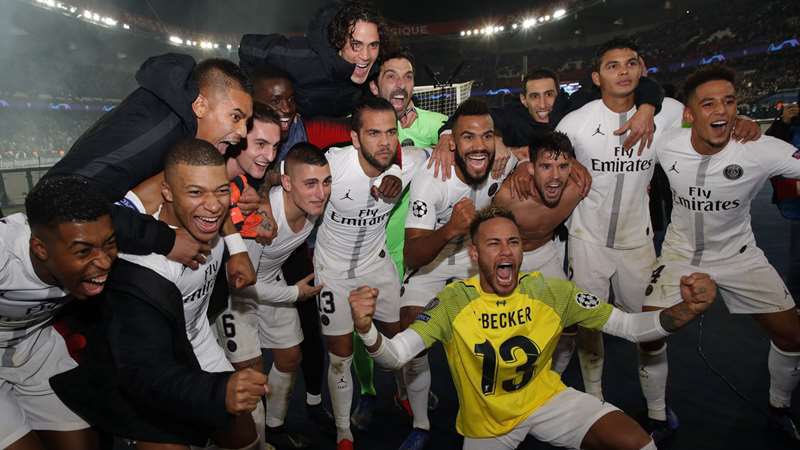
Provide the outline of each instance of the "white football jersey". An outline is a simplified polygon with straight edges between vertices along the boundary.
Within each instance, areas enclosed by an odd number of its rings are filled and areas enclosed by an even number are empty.
[[[326,154],[332,177],[331,195],[323,215],[322,223],[318,231],[315,250],[315,265],[326,272],[328,278],[351,279],[371,271],[379,260],[386,256],[386,223],[391,212],[401,195],[387,201],[381,198],[376,200],[371,194],[372,185],[378,185],[383,177],[390,174],[401,178],[405,187],[417,169],[424,165],[425,155],[420,149],[406,147],[402,149],[403,170],[393,166],[377,178],[368,177],[362,169],[358,159],[358,150],[351,146],[341,148],[330,148]]]
[[[495,179],[490,175],[484,182],[477,186],[471,186],[460,180],[452,169],[451,176],[448,180],[444,181],[434,175],[434,167],[421,169],[414,177],[411,183],[409,198],[409,207],[405,228],[429,230],[437,230],[449,222],[454,204],[464,198],[468,198],[473,201],[476,211],[489,206],[504,180],[513,170],[517,162],[513,155],[506,165],[504,172],[499,179]],[[462,266],[471,264],[467,251],[469,236],[454,238],[446,245],[435,259],[418,271],[425,273],[431,272],[437,267],[444,264],[450,266],[458,265]]]
[[[120,253],[119,257],[152,270],[163,277],[174,283],[179,290],[183,299],[184,315],[187,335],[200,365],[203,370],[212,371],[219,365],[219,358],[225,359],[225,354],[218,344],[213,334],[206,314],[218,272],[221,269],[225,244],[221,237],[217,236],[211,244],[211,252],[204,263],[195,271],[177,262],[169,260],[165,256],[153,253],[148,255],[133,255]],[[158,213],[153,215],[158,218]]]
[[[656,147],[656,154],[669,179],[673,200],[673,210],[663,246],[692,262],[694,266],[721,261],[744,251],[746,247],[756,245],[751,226],[750,208],[751,202],[768,178],[779,175],[791,178],[800,178],[800,152],[790,144],[768,136],[762,136],[759,140],[742,144],[731,139],[724,149],[715,155],[707,156],[696,153],[690,141],[691,129],[673,130],[663,137]]]
[[[276,186],[270,189],[269,195],[271,208],[277,224],[277,235],[269,245],[262,245],[251,239],[245,240],[251,260],[257,274],[257,283],[253,286],[249,286],[236,292],[235,297],[251,298],[263,303],[284,303],[297,301],[298,289],[294,286],[287,286],[282,274],[281,267],[295,249],[301,245],[310,236],[317,219],[316,215],[307,217],[303,228],[296,233],[290,228],[286,218],[284,192],[282,186]]]
[[[577,160],[589,170],[592,176],[592,185],[588,196],[579,203],[568,221],[569,232],[572,237],[610,248],[623,249],[637,248],[652,243],[652,226],[650,220],[648,186],[652,177],[655,162],[652,151],[646,150],[638,157],[638,145],[628,150],[623,149],[622,145],[627,135],[615,136],[613,132],[625,124],[636,111],[635,107],[625,113],[614,113],[601,100],[595,100],[566,116],[556,128],[569,137],[575,150]],[[655,142],[668,129],[681,125],[683,105],[670,98],[665,98],[660,113],[655,116]]]
[[[25,214],[19,213],[0,219],[0,358],[12,357],[14,345],[50,324],[57,310],[69,302],[72,297],[62,289],[47,284],[40,280],[32,267],[29,242],[31,233]],[[1,366],[4,360],[0,360]]]

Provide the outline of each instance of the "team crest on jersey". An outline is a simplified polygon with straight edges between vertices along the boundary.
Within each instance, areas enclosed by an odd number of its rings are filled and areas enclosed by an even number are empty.
[[[499,183],[493,183],[490,187],[488,191],[488,194],[490,197],[494,195],[497,191],[499,187]]]
[[[597,308],[600,304],[600,299],[596,296],[592,294],[584,292],[581,292],[576,295],[576,302],[582,307],[586,309],[593,309]]]
[[[416,217],[420,218],[426,215],[428,210],[427,204],[423,201],[419,200],[415,200],[412,204],[412,214]]]
[[[739,165],[735,164],[731,164],[724,168],[723,173],[725,177],[730,180],[735,180],[740,178],[743,174],[743,168]]]
[[[425,306],[424,311],[429,311],[433,309],[437,306],[439,305],[439,300],[438,298],[434,298]]]

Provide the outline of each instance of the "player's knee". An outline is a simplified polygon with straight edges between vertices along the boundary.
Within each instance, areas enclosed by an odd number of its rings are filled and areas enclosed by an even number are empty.
[[[298,345],[281,351],[282,354],[280,358],[276,357],[275,360],[275,364],[278,370],[284,373],[292,373],[298,371],[299,368],[302,362],[302,354]]]
[[[631,433],[620,437],[620,440],[615,448],[618,450],[645,450],[656,449],[652,439],[644,430],[640,430],[636,433]]]

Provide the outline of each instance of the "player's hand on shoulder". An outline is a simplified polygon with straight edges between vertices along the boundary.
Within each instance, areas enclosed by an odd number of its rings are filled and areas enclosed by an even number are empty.
[[[520,199],[522,200],[530,198],[533,194],[534,190],[533,165],[531,162],[527,161],[518,164],[516,169],[510,174],[506,181],[508,183],[512,200],[513,199]]]
[[[175,231],[175,241],[171,251],[167,254],[167,258],[173,261],[178,262],[194,270],[198,269],[200,265],[204,263],[207,257],[210,253],[210,244],[198,241],[188,232],[184,229],[178,227]]]
[[[736,116],[733,132],[733,137],[737,142],[744,143],[760,139],[762,132],[759,124],[755,121],[745,116]]]
[[[632,148],[639,143],[638,152],[640,156],[646,148],[650,148],[654,138],[655,128],[654,115],[655,117],[655,107],[648,104],[644,104],[637,107],[636,113],[621,127],[614,131],[614,135],[619,136],[629,132],[628,136],[623,143],[623,148],[628,149]]]
[[[680,290],[682,299],[695,314],[700,314],[708,309],[716,298],[717,286],[713,279],[708,274],[696,272],[686,276],[682,276],[680,280]]]
[[[256,275],[248,254],[247,252],[242,252],[230,255],[226,266],[229,285],[232,289],[240,289],[252,285],[256,282]]]
[[[375,199],[382,198],[386,200],[392,199],[398,196],[402,190],[402,180],[396,176],[392,175],[387,175],[383,177],[380,186],[373,186],[371,189],[371,193]]]
[[[256,231],[257,231],[256,241],[263,245],[270,245],[277,235],[278,229],[277,224],[272,213],[270,203],[262,201],[255,213],[261,215],[261,221]]]
[[[495,147],[495,155],[491,175],[493,179],[500,179],[505,170],[506,166],[512,155],[512,148],[506,147],[500,136],[494,135]]]
[[[453,207],[451,215],[447,225],[451,230],[452,237],[463,236],[469,232],[469,228],[476,215],[475,205],[471,199],[467,198],[461,198]]]
[[[372,323],[373,317],[376,307],[376,303],[379,292],[378,289],[367,286],[362,286],[352,291],[351,290],[348,300],[350,304],[354,325],[357,331],[363,333],[369,331]]]
[[[588,169],[575,159],[573,159],[571,163],[570,178],[578,187],[582,198],[584,198],[590,193],[592,182],[592,176]]]
[[[298,281],[295,285],[298,289],[298,294],[297,301],[304,301],[315,296],[320,292],[323,287],[323,285],[314,286],[313,283],[315,275],[313,272],[302,279]]]
[[[263,396],[269,393],[266,375],[251,368],[247,368],[242,370],[234,372],[228,380],[226,387],[225,407],[228,412],[235,415],[245,414],[253,411]]]
[[[434,170],[434,178],[439,177],[439,173],[441,172],[441,179],[445,181],[450,178],[452,169],[454,165],[454,147],[452,146],[453,140],[451,133],[441,134],[438,142],[432,152],[429,158],[427,167],[430,168],[433,164]]]

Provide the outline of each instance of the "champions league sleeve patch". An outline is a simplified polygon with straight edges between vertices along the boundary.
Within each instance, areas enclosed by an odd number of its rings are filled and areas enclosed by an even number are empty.
[[[584,292],[579,292],[575,298],[576,302],[582,307],[586,309],[594,309],[598,307],[601,303],[599,298],[592,294]]]
[[[427,204],[423,201],[419,200],[414,200],[412,204],[411,209],[412,214],[416,217],[421,218],[427,214],[428,210]]]

